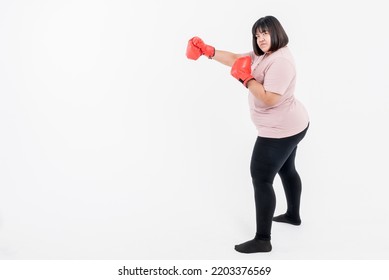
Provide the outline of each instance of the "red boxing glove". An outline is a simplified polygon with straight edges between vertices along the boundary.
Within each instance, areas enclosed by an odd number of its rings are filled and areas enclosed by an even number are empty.
[[[247,82],[255,78],[251,75],[251,57],[249,56],[245,56],[243,57],[237,58],[232,66],[231,71],[231,75],[240,81],[246,88],[247,86]]]
[[[189,40],[186,51],[186,55],[188,59],[197,60],[202,54],[202,52],[200,48],[193,44],[193,38]]]
[[[187,48],[186,53],[187,58],[191,59],[196,60],[202,55],[204,55],[208,57],[208,58],[212,58],[215,54],[215,48],[209,45],[206,45],[201,38],[197,37],[193,37],[193,38],[189,40]]]

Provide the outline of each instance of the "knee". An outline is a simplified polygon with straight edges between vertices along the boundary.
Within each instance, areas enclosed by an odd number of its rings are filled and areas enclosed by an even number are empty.
[[[272,183],[268,181],[256,178],[253,178],[252,181],[254,189],[254,193],[255,201],[259,203],[264,206],[267,205],[272,204],[275,198],[275,195]]]
[[[282,168],[278,173],[282,180],[283,179],[294,178],[299,176],[299,175],[296,169],[294,168]]]
[[[272,185],[274,179],[276,174],[271,168],[266,168],[265,166],[261,165],[260,166],[253,164],[251,164],[250,169],[251,176],[254,186],[265,185]]]
[[[258,191],[264,191],[269,190],[273,188],[272,181],[269,179],[268,179],[261,177],[253,177],[252,179],[252,183],[255,190]]]

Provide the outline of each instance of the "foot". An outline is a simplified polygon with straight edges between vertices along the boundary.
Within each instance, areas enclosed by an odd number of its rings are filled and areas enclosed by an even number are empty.
[[[287,214],[284,214],[277,216],[273,218],[273,221],[278,222],[286,223],[298,226],[299,225],[301,224],[301,220],[300,219],[296,219],[290,218]]]
[[[251,240],[241,244],[235,246],[235,250],[241,253],[247,253],[245,254],[264,252],[269,252],[272,250],[272,246],[270,242],[271,241],[257,240],[259,239],[255,239]]]

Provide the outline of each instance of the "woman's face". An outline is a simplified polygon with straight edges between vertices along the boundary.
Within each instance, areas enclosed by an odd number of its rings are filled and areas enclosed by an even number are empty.
[[[263,31],[257,30],[256,35],[258,47],[265,53],[269,52],[269,50],[271,46],[271,39],[270,35],[268,31]]]

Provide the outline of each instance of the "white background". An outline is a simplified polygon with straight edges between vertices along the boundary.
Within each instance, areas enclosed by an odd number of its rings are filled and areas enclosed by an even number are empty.
[[[87,1],[0,1],[0,259],[385,259],[389,258],[388,186],[388,89],[389,41],[385,28],[389,25],[383,1],[155,1]],[[256,137],[256,131],[249,118],[246,89],[230,75],[227,67],[202,57],[197,62],[185,59],[186,42],[195,35],[217,48],[239,53],[251,51],[251,28],[256,19],[266,15],[274,15],[279,19],[288,33],[298,72],[296,97],[304,103],[311,116],[311,128],[298,150],[297,166],[303,180],[302,227],[274,223],[272,234],[273,251],[268,254],[241,255],[233,250],[234,245],[251,239],[255,233],[254,201],[249,169],[250,156]],[[285,199],[278,176],[274,184],[277,197],[276,215],[285,211]]]

